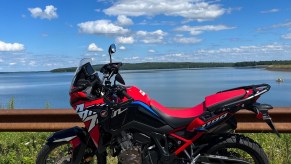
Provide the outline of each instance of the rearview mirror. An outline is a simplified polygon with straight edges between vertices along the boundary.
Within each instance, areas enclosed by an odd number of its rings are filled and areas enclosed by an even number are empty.
[[[116,47],[115,44],[111,44],[108,50],[108,51],[110,58],[110,63],[112,63],[112,57],[111,57],[113,53],[117,52],[116,51]]]

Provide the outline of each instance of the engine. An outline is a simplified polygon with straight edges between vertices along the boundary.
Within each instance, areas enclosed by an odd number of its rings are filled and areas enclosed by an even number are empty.
[[[121,131],[121,137],[118,137],[117,140],[116,144],[118,144],[118,146],[116,145],[112,151],[112,156],[116,156],[118,157],[118,161],[123,164],[130,164],[128,163],[134,164],[138,164],[142,163],[141,146],[137,144],[133,144],[133,134],[131,133],[127,133],[123,131],[122,133]]]

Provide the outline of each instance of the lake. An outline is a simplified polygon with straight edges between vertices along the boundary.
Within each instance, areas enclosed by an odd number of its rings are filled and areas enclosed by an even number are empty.
[[[274,106],[281,107],[287,106],[291,107],[291,72],[282,72],[270,71],[258,68],[208,68],[206,69],[190,69],[168,70],[154,70],[132,71],[121,71],[127,85],[133,85],[137,86],[149,95],[153,99],[155,99],[165,106],[174,107],[186,107],[193,106],[203,101],[205,96],[215,93],[219,91],[241,86],[264,83],[268,83],[272,86],[271,90],[262,96],[258,101],[262,103],[268,103]],[[48,105],[51,108],[70,108],[68,91],[74,73],[61,73],[39,72],[31,73],[0,73],[0,108],[7,108],[8,101],[13,97],[15,101],[15,109],[23,109],[44,108]],[[279,78],[284,78],[284,83],[278,83],[275,81]]]

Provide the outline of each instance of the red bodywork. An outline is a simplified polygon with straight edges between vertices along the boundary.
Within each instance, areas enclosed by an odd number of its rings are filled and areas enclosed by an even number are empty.
[[[156,101],[149,98],[147,94],[135,86],[127,87],[127,93],[136,101],[142,102],[150,107],[153,106],[157,109],[171,117],[180,118],[194,118],[186,127],[181,127],[174,130],[168,133],[170,135],[184,142],[181,147],[176,150],[175,153],[177,155],[190,145],[201,136],[202,136],[204,132],[198,132],[194,137],[190,139],[186,139],[174,133],[181,130],[186,130],[190,132],[194,132],[198,128],[224,115],[226,115],[229,113],[223,113],[211,119],[206,122],[199,118],[200,115],[203,114],[206,109],[221,104],[228,102],[245,98],[252,94],[252,90],[248,90],[240,89],[222,92],[211,95],[206,97],[204,102],[195,106],[190,108],[178,109],[170,109],[162,105]],[[95,105],[100,105],[104,104],[103,98],[98,99],[93,101],[86,99],[86,95],[82,92],[70,93],[71,98],[71,102],[75,102],[72,105],[81,118],[89,132],[92,139],[96,146],[98,146],[99,140],[99,129],[98,122],[95,118],[94,112],[86,112],[86,108]],[[74,145],[76,145],[79,143],[78,139],[75,139],[70,142]],[[126,101],[125,97],[122,101]]]
[[[134,100],[135,101],[140,101],[144,103],[149,106],[150,106],[151,99],[150,98],[146,93],[135,86],[130,86],[132,87],[127,88],[127,92]]]

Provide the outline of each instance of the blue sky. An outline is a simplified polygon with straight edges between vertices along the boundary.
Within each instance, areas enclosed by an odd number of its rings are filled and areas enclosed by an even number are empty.
[[[291,60],[291,0],[267,1],[258,0],[247,1],[229,0],[159,0],[114,0],[110,1],[100,0],[47,0],[43,1],[37,0],[10,0],[0,2],[0,72],[17,71],[33,71],[50,70],[55,68],[77,66],[80,59],[86,57],[92,57],[96,64],[108,62],[107,50],[110,43],[116,43],[118,50],[114,57],[115,61],[138,63],[143,62],[165,62],[169,61],[178,62],[227,62],[273,60]]]

